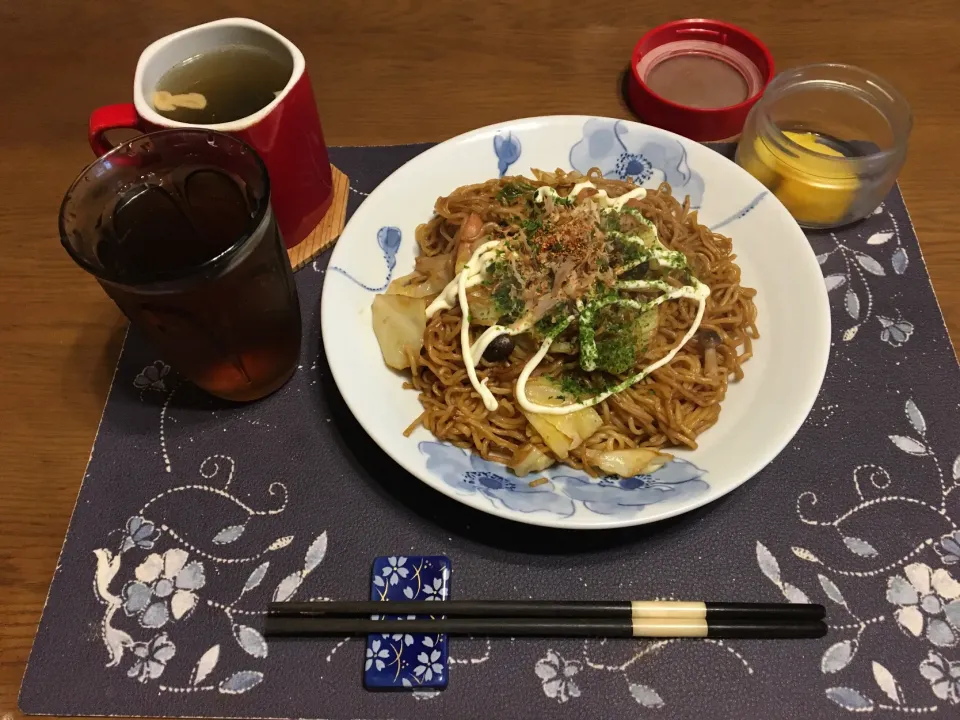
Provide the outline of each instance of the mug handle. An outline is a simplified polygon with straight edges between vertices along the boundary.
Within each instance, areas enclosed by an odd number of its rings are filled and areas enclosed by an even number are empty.
[[[88,132],[88,137],[91,148],[98,157],[103,155],[114,148],[107,140],[105,134],[111,130],[125,128],[143,131],[142,122],[136,111],[134,104],[130,103],[123,103],[100,107],[93,111],[89,119]]]

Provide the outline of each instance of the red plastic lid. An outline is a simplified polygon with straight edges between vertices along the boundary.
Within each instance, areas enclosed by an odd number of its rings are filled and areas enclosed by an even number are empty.
[[[630,67],[629,100],[632,108],[644,121],[696,140],[706,141],[730,138],[739,134],[749,111],[774,76],[773,58],[764,44],[749,32],[731,24],[709,19],[685,19],[664,24],[646,33],[635,46]]]

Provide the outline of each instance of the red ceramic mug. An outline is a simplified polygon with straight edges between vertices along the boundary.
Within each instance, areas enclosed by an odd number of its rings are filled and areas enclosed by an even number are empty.
[[[192,126],[163,117],[152,107],[151,98],[161,77],[176,64],[203,53],[234,45],[250,45],[276,53],[287,53],[292,61],[292,75],[274,100],[253,114],[235,121],[201,126],[235,135],[253,147],[265,162],[272,187],[271,200],[280,230],[289,249],[307,237],[323,217],[332,202],[333,188],[330,164],[314,97],[302,53],[292,42],[264,24],[245,18],[229,18],[191,27],[155,41],[142,52],[136,68],[134,83],[134,102],[102,107],[92,112],[89,123],[89,143],[98,157],[112,149],[104,134],[113,129],[130,128],[146,132],[158,129]]]

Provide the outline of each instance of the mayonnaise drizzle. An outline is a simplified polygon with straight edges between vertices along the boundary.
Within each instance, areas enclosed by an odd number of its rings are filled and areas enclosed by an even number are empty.
[[[470,382],[481,398],[487,410],[493,412],[498,408],[498,402],[486,385],[487,380],[480,381],[476,373],[476,361],[470,345],[469,332],[469,308],[466,292],[469,287],[479,284],[484,279],[486,263],[493,259],[501,243],[498,239],[481,244],[454,279],[445,287],[443,291],[426,310],[426,317],[430,318],[439,311],[452,309],[455,298],[459,301],[462,317],[460,335],[462,356]]]
[[[503,242],[494,239],[479,246],[461,270],[425,311],[428,319],[438,312],[451,309],[458,300],[463,318],[460,331],[461,352],[470,382],[481,398],[487,410],[493,412],[498,408],[498,401],[486,385],[487,380],[480,381],[476,372],[476,358],[481,357],[491,342],[501,335],[517,335],[530,330],[530,322],[519,322],[513,326],[494,325],[483,332],[471,346],[469,336],[469,308],[466,290],[484,280],[486,266],[495,256]],[[517,380],[516,393],[518,404],[528,412],[553,415],[566,415],[593,406],[633,385],[672,360],[683,346],[691,339],[702,321],[706,299],[710,294],[710,288],[693,278],[693,285],[676,288],[653,300],[643,304],[645,309],[655,307],[669,300],[683,298],[698,300],[698,310],[693,324],[684,337],[665,357],[606,391],[583,402],[561,406],[546,406],[531,402],[526,396],[525,387],[531,375],[547,354],[553,342],[553,337],[546,338],[537,353],[528,361]],[[628,200],[645,198],[646,189],[636,188],[614,199],[601,189],[588,199],[607,209],[621,210]],[[654,281],[628,281],[617,285],[629,289],[660,288],[661,283]],[[653,256],[663,263],[672,266],[674,251],[654,247]],[[560,197],[553,187],[544,186],[537,189],[536,201],[543,203],[548,195],[554,199]],[[584,188],[597,188],[591,181],[575,184],[568,197],[575,198]],[[576,316],[570,316],[566,322],[572,322]]]
[[[710,294],[710,288],[694,279],[694,285],[678,288],[644,305],[658,305],[667,300],[684,297],[698,300],[698,309],[693,324],[678,344],[665,356],[634,375],[627,378],[617,385],[594,397],[582,402],[558,407],[541,405],[530,401],[526,396],[525,387],[531,375],[546,355],[553,341],[553,337],[546,339],[539,350],[527,363],[517,380],[516,397],[521,408],[527,412],[550,415],[565,415],[593,406],[635,384],[672,360],[683,346],[691,339],[701,324],[705,309],[705,302]]]
[[[597,193],[587,198],[603,208],[619,210],[631,199],[643,199],[646,195],[646,190],[642,188],[636,188],[616,198],[610,198],[605,190],[599,189]],[[537,189],[536,198],[538,202],[543,203],[546,197],[549,196],[555,199],[560,197],[556,190],[549,186],[543,186]],[[591,181],[585,181],[574,185],[567,198],[575,198],[585,188],[597,188]]]
[[[466,276],[466,288],[471,287],[481,283],[484,279],[486,263],[494,258],[496,249],[501,245],[500,241],[494,240],[480,245],[462,269],[426,309],[427,320],[438,312],[453,308],[458,295],[461,276]],[[464,317],[468,317],[465,308],[461,307],[464,312]]]

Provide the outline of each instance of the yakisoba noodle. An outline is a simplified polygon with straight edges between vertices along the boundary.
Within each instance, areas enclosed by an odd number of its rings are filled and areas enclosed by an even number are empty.
[[[374,304],[375,328],[388,365],[410,369],[408,385],[419,391],[423,411],[406,432],[422,425],[437,437],[512,467],[519,474],[538,471],[558,461],[597,474],[632,475],[664,462],[659,449],[677,446],[696,448],[696,437],[717,422],[729,381],[740,379],[757,335],[754,290],[742,287],[730,240],[697,223],[697,213],[673,197],[667,183],[645,193],[626,182],[604,179],[596,168],[587,174],[534,171],[535,180],[515,176],[463,187],[436,201],[435,216],[416,230],[421,253],[415,273],[395,281]],[[465,345],[461,331],[461,299],[467,299],[469,322]],[[464,349],[485,353],[466,363]],[[671,356],[669,361],[645,375],[644,371]]]

